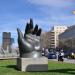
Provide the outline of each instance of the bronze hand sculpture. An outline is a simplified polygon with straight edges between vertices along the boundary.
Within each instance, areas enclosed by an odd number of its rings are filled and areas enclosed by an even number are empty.
[[[24,37],[23,35],[19,28],[17,28],[18,36],[18,43],[19,47],[20,57],[27,57],[25,58],[29,57],[30,59],[30,57],[35,58],[43,56],[41,54],[40,40],[41,31],[40,27],[38,30],[38,25],[35,25],[35,27],[33,27],[33,23],[32,19],[30,19],[30,23],[27,23],[25,30]]]

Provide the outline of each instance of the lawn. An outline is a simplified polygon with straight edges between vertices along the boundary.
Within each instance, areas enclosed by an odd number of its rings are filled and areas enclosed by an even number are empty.
[[[72,64],[60,62],[53,61],[49,61],[48,68],[48,72],[22,72],[17,70],[16,67],[16,60],[0,60],[0,75],[75,75],[75,64]]]

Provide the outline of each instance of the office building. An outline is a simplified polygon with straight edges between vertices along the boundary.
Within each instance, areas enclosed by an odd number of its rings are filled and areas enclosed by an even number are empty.
[[[8,49],[11,50],[11,33],[9,32],[3,32],[3,35],[2,40],[3,38],[2,43],[3,49],[6,50]]]

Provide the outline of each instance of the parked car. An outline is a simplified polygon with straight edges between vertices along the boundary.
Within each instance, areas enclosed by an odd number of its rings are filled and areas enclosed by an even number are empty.
[[[75,53],[73,52],[66,52],[64,56],[66,58],[75,59]]]
[[[56,59],[57,57],[56,53],[49,53],[48,55],[48,59]]]

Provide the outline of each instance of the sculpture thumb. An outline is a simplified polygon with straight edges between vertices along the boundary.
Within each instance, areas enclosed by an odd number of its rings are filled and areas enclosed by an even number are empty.
[[[18,37],[20,41],[23,37],[23,35],[19,28],[17,28],[18,36]]]
[[[23,35],[19,28],[17,28],[18,35],[18,39],[19,49],[20,52],[26,52],[26,53],[32,51],[32,45],[24,39]],[[22,50],[23,51],[21,51],[21,50]]]

